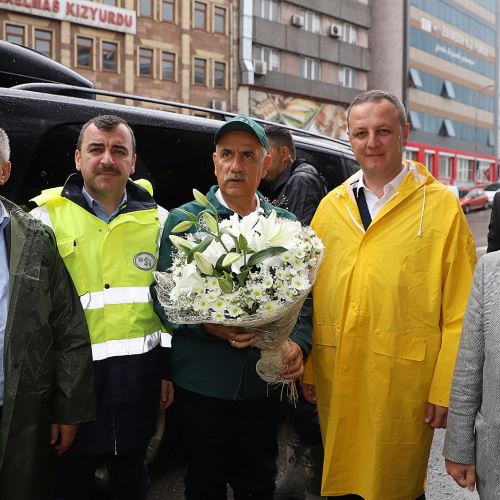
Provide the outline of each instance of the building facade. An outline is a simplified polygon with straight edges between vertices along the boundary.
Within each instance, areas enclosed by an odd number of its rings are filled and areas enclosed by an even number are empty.
[[[238,93],[239,110],[257,117],[338,138],[345,138],[346,126],[346,108],[354,96],[367,89],[371,60],[368,44],[368,32],[371,25],[371,10],[367,0],[339,0],[334,2],[329,0],[240,0],[239,64],[240,68],[240,85]]]
[[[440,180],[448,184],[465,185],[488,182],[497,178],[498,83],[497,26],[498,0],[372,0],[372,29],[370,35],[373,71],[369,74],[368,87],[390,90],[403,99],[407,107],[411,129],[406,156],[421,162]]]
[[[105,0],[93,2],[86,0],[0,0],[0,35],[2,39],[30,47],[75,70],[95,83],[97,88],[188,103],[209,108],[233,110],[236,106],[237,70],[237,43],[238,1],[226,0]]]

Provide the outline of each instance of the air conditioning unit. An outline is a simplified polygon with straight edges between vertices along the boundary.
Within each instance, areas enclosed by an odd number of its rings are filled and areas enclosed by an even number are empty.
[[[342,30],[342,26],[338,24],[331,24],[330,27],[330,31],[329,33],[332,38],[338,38],[341,36]]]
[[[227,109],[226,101],[225,100],[217,99],[212,99],[211,104],[212,109],[220,111],[226,111]]]
[[[254,61],[254,71],[255,75],[266,75],[267,73],[267,63],[264,61],[263,61],[258,60]]]
[[[303,27],[304,25],[304,17],[299,15],[292,15],[291,18],[291,24],[294,26],[299,27]]]

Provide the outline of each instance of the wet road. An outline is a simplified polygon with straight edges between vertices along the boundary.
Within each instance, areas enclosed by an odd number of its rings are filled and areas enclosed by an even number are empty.
[[[475,500],[479,498],[476,493],[470,493],[460,489],[444,471],[444,460],[441,454],[444,437],[444,430],[438,430],[435,435],[429,463],[427,496],[427,500]],[[173,461],[164,460],[159,465],[153,479],[153,485],[147,500],[183,500],[183,486],[182,481],[184,470],[181,459],[173,459]],[[469,213],[467,218],[475,239],[478,256],[486,252],[488,224],[490,215],[490,210]],[[280,462],[280,473],[283,469],[283,458]],[[283,438],[279,444],[283,447]]]

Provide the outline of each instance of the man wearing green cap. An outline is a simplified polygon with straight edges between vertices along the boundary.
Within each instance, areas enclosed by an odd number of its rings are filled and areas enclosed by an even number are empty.
[[[175,386],[176,402],[188,452],[188,468],[185,478],[185,494],[187,500],[221,500],[227,498],[227,483],[231,485],[236,499],[243,500],[248,499],[271,500],[274,495],[278,449],[276,437],[279,418],[279,391],[274,390],[258,377],[255,367],[261,352],[253,346],[255,334],[251,332],[240,332],[237,328],[211,324],[191,324],[187,325],[173,325],[172,355],[172,375]],[[225,218],[235,214],[245,216],[257,210],[268,212],[275,209],[280,217],[295,218],[291,213],[270,205],[256,189],[267,172],[271,159],[267,153],[268,142],[263,128],[247,116],[239,115],[220,127],[215,136],[214,166],[218,185],[212,187],[205,197],[216,207],[220,217]],[[303,354],[309,353],[311,338],[311,317],[301,317],[291,336],[291,352],[282,360],[288,367],[285,377],[294,381],[303,373]],[[162,272],[171,266],[171,244],[168,237],[172,228],[185,218],[179,210],[173,210],[166,222],[161,242],[158,270]],[[195,201],[180,207],[194,214],[200,213],[205,207]],[[165,324],[169,323],[156,299],[154,308]]]

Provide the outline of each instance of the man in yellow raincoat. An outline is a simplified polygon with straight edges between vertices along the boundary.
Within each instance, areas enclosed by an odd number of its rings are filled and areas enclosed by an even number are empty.
[[[424,497],[424,484],[433,428],[445,427],[451,381],[463,317],[476,258],[473,238],[457,198],[419,163],[401,160],[409,129],[404,108],[397,97],[383,91],[368,91],[355,98],[348,112],[349,140],[362,169],[324,198],[315,214],[312,225],[326,246],[324,260],[313,290],[314,301],[312,371],[304,382],[314,382],[325,449],[322,494],[332,496],[357,495],[367,500],[413,500]]]

